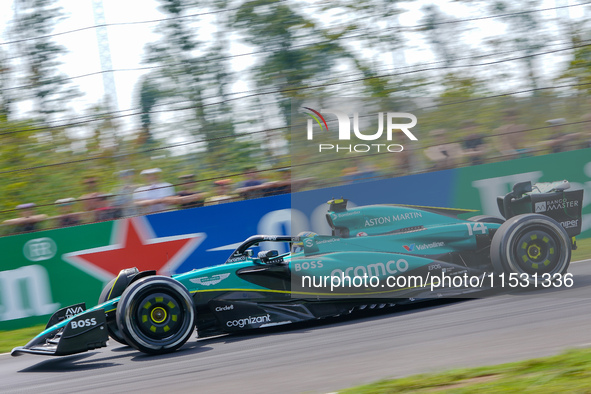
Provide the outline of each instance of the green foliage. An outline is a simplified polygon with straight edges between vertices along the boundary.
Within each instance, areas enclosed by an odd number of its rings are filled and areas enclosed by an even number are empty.
[[[142,129],[146,139],[145,143],[150,144],[154,141],[154,137],[152,133],[152,116],[151,112],[160,98],[164,96],[156,84],[148,77],[142,77],[139,82],[140,87],[139,102],[139,106],[141,110],[140,118]]]
[[[19,10],[14,21],[14,34],[19,40],[18,51],[25,64],[26,72],[20,91],[29,91],[34,100],[36,114],[45,122],[52,115],[66,111],[68,102],[81,94],[73,87],[69,81],[65,80],[66,76],[60,73],[58,67],[61,63],[59,59],[66,51],[64,46],[56,44],[51,35],[56,24],[63,16],[61,8],[55,6],[57,0],[32,0],[27,2],[19,1],[18,6]],[[14,97],[15,101],[27,100],[29,96],[22,93]]]
[[[189,10],[197,7],[189,2],[180,0],[160,0],[160,8],[168,18],[160,24],[158,30],[162,35],[162,39],[147,46],[145,60],[148,64],[160,66],[141,81],[139,101],[142,112],[141,118],[145,143],[151,143],[158,130],[154,130],[155,125],[149,112],[157,105],[165,105],[178,111],[181,120],[169,124],[166,128],[174,130],[176,136],[179,130],[186,136],[203,141],[211,163],[216,163],[221,154],[223,146],[235,144],[235,132],[232,117],[232,108],[227,102],[230,79],[226,63],[217,59],[223,53],[229,51],[229,42],[225,37],[223,30],[227,23],[222,14],[218,14],[218,30],[215,34],[216,38],[212,43],[203,43],[196,38],[199,30],[191,20],[184,17]],[[215,96],[217,103],[213,103],[204,98],[209,95]],[[223,7],[223,2],[215,2],[211,6],[215,8]],[[181,106],[171,103],[181,103]]]
[[[589,43],[583,39],[581,32],[575,32],[572,38],[573,46],[575,46],[572,59],[567,64],[565,71],[560,75],[559,80],[564,80],[570,83],[581,85],[575,88],[582,93],[587,93],[591,92],[591,46],[587,45]]]
[[[330,41],[334,34],[319,28],[314,22],[295,11],[294,7],[287,2],[277,2],[269,0],[245,1],[236,13],[233,26],[247,34],[247,42],[256,46],[265,53],[260,56],[260,62],[256,69],[255,79],[257,84],[261,89],[277,91],[278,102],[285,124],[290,125],[291,103],[289,99],[300,100],[303,96],[322,95],[323,88],[309,89],[316,79],[329,77],[333,68],[340,59],[348,59],[352,55],[339,45],[338,40]]]
[[[11,71],[9,63],[6,59],[6,55],[4,51],[0,47],[0,119],[6,120],[10,114],[12,98],[9,92],[9,87],[11,75]]]
[[[455,97],[460,98],[465,98],[478,97],[482,89],[482,85],[480,81],[474,77],[465,74],[449,72],[445,75],[442,82],[442,86],[445,90],[440,95],[441,98],[451,98]]]
[[[446,66],[452,66],[456,61],[456,48],[463,44],[457,40],[459,32],[456,23],[450,23],[453,19],[441,11],[437,5],[432,4],[421,7],[425,15],[422,20],[422,29],[427,37],[428,41],[439,58],[441,58]]]
[[[550,38],[545,31],[543,17],[540,13],[530,12],[524,12],[540,8],[541,4],[541,0],[528,0],[519,2],[515,2],[499,0],[492,2],[490,7],[492,14],[501,15],[507,15],[502,18],[508,27],[508,31],[501,41],[507,46],[513,49],[520,62],[526,71],[526,76],[529,81],[530,88],[537,89],[540,87],[540,71],[537,58],[532,55],[544,48],[548,45]]]

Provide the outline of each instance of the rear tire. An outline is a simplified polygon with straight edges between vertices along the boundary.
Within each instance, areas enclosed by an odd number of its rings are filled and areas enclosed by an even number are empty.
[[[548,274],[552,275],[566,273],[571,260],[571,245],[570,240],[566,232],[560,224],[551,218],[538,214],[524,214],[512,217],[501,226],[494,235],[491,245],[491,260],[497,274],[504,272],[508,273],[527,274],[530,282],[533,281],[532,275],[537,274],[540,281],[541,275]]]
[[[475,222],[484,223],[489,223],[502,224],[506,221],[503,219],[498,217],[486,215],[479,215],[468,218],[467,220]]]
[[[190,293],[181,283],[171,278],[162,276],[150,276],[133,283],[126,289],[120,299],[116,314],[118,328],[127,342],[136,349],[149,354],[162,354],[172,352],[182,346],[188,339],[194,331],[195,323],[195,310]]]

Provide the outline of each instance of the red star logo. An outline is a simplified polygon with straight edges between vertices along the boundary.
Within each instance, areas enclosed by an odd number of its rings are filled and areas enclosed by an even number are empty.
[[[110,245],[64,254],[63,258],[68,262],[103,281],[108,281],[117,275],[121,269],[136,267],[141,271],[148,270],[156,270],[160,274],[171,274],[199,245],[206,237],[204,233],[187,234],[175,236],[156,238],[150,225],[146,219],[142,217],[119,220],[114,222]]]

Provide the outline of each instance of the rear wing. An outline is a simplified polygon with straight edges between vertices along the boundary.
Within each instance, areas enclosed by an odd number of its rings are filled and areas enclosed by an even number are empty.
[[[513,191],[502,197],[496,198],[501,215],[507,219],[519,214],[532,213],[537,213],[550,217],[560,223],[570,237],[580,234],[582,222],[582,212],[583,190],[568,190],[570,186],[569,182],[565,180],[560,182],[539,183],[532,185],[530,181],[518,183],[513,186]]]

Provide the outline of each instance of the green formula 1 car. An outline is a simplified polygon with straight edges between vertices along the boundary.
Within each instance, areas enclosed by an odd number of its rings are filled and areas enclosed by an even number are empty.
[[[25,353],[62,356],[104,347],[109,337],[146,353],[157,354],[171,352],[182,346],[196,329],[200,337],[249,330],[346,314],[365,308],[373,308],[431,298],[462,295],[494,286],[513,279],[529,284],[563,279],[566,275],[576,237],[581,231],[582,190],[569,191],[567,181],[533,185],[528,182],[516,184],[512,192],[498,199],[500,213],[504,218],[477,216],[464,221],[456,216],[466,210],[398,205],[372,205],[348,209],[346,199],[331,200],[326,217],[333,233],[328,237],[306,232],[297,237],[256,235],[243,242],[223,264],[168,277],[158,275],[153,271],[140,272],[134,268],[124,270],[104,288],[97,306],[86,310],[83,303],[58,310],[51,318],[45,330],[24,346],[13,349],[13,357]],[[253,251],[259,243],[285,242],[290,244],[290,253],[280,254],[275,250]],[[357,286],[364,277],[367,283]]]

